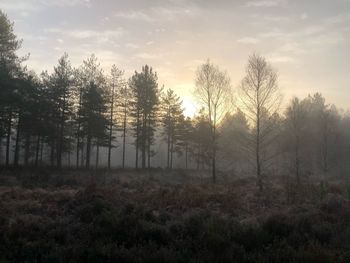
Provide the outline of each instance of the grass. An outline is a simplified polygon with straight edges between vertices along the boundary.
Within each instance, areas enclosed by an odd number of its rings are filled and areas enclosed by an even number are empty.
[[[235,178],[222,180],[215,186],[210,184],[210,178],[192,172],[176,171],[165,171],[157,169],[147,172],[129,170],[99,171],[78,171],[74,170],[56,171],[43,170],[37,171],[3,171],[0,176],[0,256],[0,262],[350,262],[350,207],[348,199],[348,188],[345,180],[330,181],[327,189],[321,189],[317,183],[304,184],[305,191],[299,189],[298,198],[290,198],[283,181],[278,178],[272,178],[263,198],[257,194],[254,178]]]

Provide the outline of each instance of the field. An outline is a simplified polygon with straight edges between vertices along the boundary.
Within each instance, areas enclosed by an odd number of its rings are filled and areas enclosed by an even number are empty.
[[[284,178],[269,178],[269,182],[263,195],[258,194],[254,178],[232,178],[228,175],[220,175],[217,185],[210,184],[210,178],[194,171],[167,171],[158,169],[148,171],[118,170],[106,171],[62,170],[43,170],[1,170],[0,179],[0,262],[350,262],[350,223],[349,182],[342,179],[329,180],[327,184],[321,185],[316,180],[310,179],[297,188],[291,184]]]

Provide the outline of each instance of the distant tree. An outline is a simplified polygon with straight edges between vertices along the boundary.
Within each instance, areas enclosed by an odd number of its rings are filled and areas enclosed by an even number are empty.
[[[123,83],[119,88],[119,98],[118,107],[119,117],[122,121],[121,131],[122,133],[122,168],[125,168],[126,152],[126,140],[128,124],[129,110],[131,110],[131,108],[130,104],[132,101],[132,94],[129,85],[126,84],[128,83]]]
[[[203,168],[209,164],[212,157],[212,139],[211,128],[209,123],[208,118],[204,110],[205,109],[201,109],[198,114],[194,117],[192,122],[193,124],[193,131],[192,135],[194,156],[196,161],[196,169]]]
[[[18,104],[18,83],[20,80],[22,70],[20,64],[25,58],[20,58],[17,53],[21,46],[22,40],[19,40],[14,33],[13,23],[8,19],[7,15],[0,10],[0,95],[0,118],[1,124],[0,137],[5,136],[5,165],[9,165],[10,159],[10,150],[11,138],[13,127],[13,121],[16,116],[14,116],[16,109],[14,109]]]
[[[246,68],[246,75],[243,79],[240,86],[241,95],[240,96],[240,101],[242,104],[246,115],[249,119],[253,129],[254,141],[254,151],[256,167],[257,184],[261,193],[263,190],[263,181],[264,165],[263,160],[266,156],[262,156],[263,152],[266,155],[266,147],[271,138],[274,129],[272,120],[280,106],[281,100],[278,87],[277,78],[277,73],[266,60],[264,57],[255,54],[249,57],[248,64]]]
[[[180,122],[183,115],[183,109],[181,108],[182,102],[179,96],[176,95],[172,89],[168,89],[162,97],[161,103],[162,113],[161,120],[164,131],[164,135],[167,143],[167,168],[172,170],[173,164],[173,153],[178,151],[180,140],[181,132],[180,128],[181,123]]]
[[[212,156],[212,174],[214,184],[216,179],[216,163],[217,141],[217,125],[228,110],[228,100],[231,94],[231,88],[230,79],[226,72],[222,71],[208,60],[207,62],[199,67],[196,74],[196,83],[195,94],[198,99],[199,103],[203,106],[206,112],[208,118],[208,122],[210,126],[211,134]]]
[[[146,155],[147,157],[147,165],[150,169],[150,159],[153,154],[151,150],[151,146],[154,142],[154,134],[157,118],[157,114],[159,102],[160,89],[158,87],[157,79],[157,74],[153,72],[152,68],[146,65],[147,66],[142,67],[142,73],[135,72],[129,82],[130,87],[133,95],[132,108],[134,121],[133,122],[133,128],[135,137],[136,157],[136,169],[138,166],[138,152],[141,148],[141,154],[142,168],[146,168]]]
[[[90,82],[90,83],[86,90],[84,91],[82,99],[82,106],[80,110],[81,121],[82,125],[82,131],[86,138],[86,168],[90,168],[90,163],[91,149],[92,143],[94,139],[97,147],[97,152],[99,146],[103,144],[107,136],[107,131],[108,121],[105,114],[107,110],[106,101],[102,90],[94,82]]]
[[[62,165],[62,158],[63,152],[67,152],[70,148],[68,136],[69,136],[69,128],[68,123],[71,118],[73,114],[73,92],[75,81],[72,68],[67,53],[66,53],[58,60],[58,65],[54,68],[54,72],[49,76],[50,94],[51,102],[51,106],[53,110],[52,120],[56,125],[55,136],[52,147],[56,150],[57,166],[60,168]]]
[[[238,108],[236,112],[232,113],[227,113],[220,124],[219,131],[220,129],[221,138],[219,138],[219,143],[221,150],[221,157],[222,163],[226,163],[226,169],[233,169],[235,173],[245,168],[247,157],[248,144],[250,144],[250,130],[248,120],[243,112]]]
[[[285,120],[285,124],[287,138],[291,139],[287,141],[291,146],[294,158],[294,166],[293,164],[294,169],[295,177],[297,185],[300,185],[300,178],[302,163],[301,153],[302,151],[303,145],[305,145],[307,138],[306,133],[308,125],[308,108],[305,101],[301,101],[297,98],[293,98],[290,103],[290,104],[287,108],[285,115],[286,116]]]
[[[82,66],[79,71],[79,99],[77,117],[78,128],[77,151],[77,160],[79,160],[79,148],[83,149],[82,139],[86,139],[85,164],[86,169],[90,167],[91,150],[93,142],[96,144],[96,164],[98,164],[99,150],[99,146],[106,146],[108,137],[107,133],[107,129],[109,126],[109,121],[107,113],[107,97],[106,80],[101,69],[96,57],[93,54],[88,60],[84,61]]]
[[[115,138],[115,136],[113,136],[114,130],[114,125],[115,127],[117,122],[116,118],[117,114],[116,113],[117,109],[116,100],[120,98],[120,92],[119,94],[120,89],[124,86],[124,78],[123,80],[124,71],[119,69],[114,65],[113,64],[110,75],[109,87],[110,85],[109,96],[109,128],[108,149],[108,167],[110,170],[111,164],[111,152],[113,147],[116,147],[113,145],[113,141]]]
[[[317,165],[322,173],[323,180],[326,179],[329,172],[332,166],[336,163],[335,154],[339,147],[339,130],[340,116],[337,109],[334,105],[326,104],[325,99],[320,93],[317,93],[312,96],[309,96],[307,100],[310,108],[310,122],[313,125],[309,128],[312,130],[314,145],[314,149],[316,150],[315,157]]]
[[[179,128],[179,144],[182,148],[184,153],[185,159],[185,168],[188,169],[190,157],[191,154],[193,154],[194,131],[193,123],[191,118],[189,117],[185,118],[184,115],[180,115]]]
[[[14,112],[16,117],[15,123],[17,124],[15,128],[16,135],[15,136],[14,154],[14,158],[13,162],[16,167],[19,163],[19,158],[21,147],[21,142],[24,141],[24,164],[26,167],[29,163],[29,159],[31,156],[31,149],[32,137],[36,135],[36,128],[34,124],[37,123],[39,113],[37,108],[38,108],[37,98],[39,94],[37,84],[35,80],[36,76],[31,74],[28,72],[23,72],[22,76],[16,81],[18,90],[17,97],[17,105]]]

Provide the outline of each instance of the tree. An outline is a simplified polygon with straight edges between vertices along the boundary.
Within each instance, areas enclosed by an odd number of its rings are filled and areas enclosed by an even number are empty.
[[[220,129],[221,138],[219,139],[219,143],[221,150],[221,154],[220,158],[225,165],[227,169],[232,169],[235,173],[242,170],[246,173],[247,171],[245,170],[247,162],[246,161],[248,156],[246,150],[249,143],[250,132],[249,125],[248,121],[244,113],[238,108],[234,113],[227,113],[220,124],[219,131]]]
[[[210,126],[211,133],[212,147],[212,174],[214,184],[216,179],[216,163],[217,141],[218,134],[217,133],[217,126],[220,121],[224,115],[227,111],[228,104],[228,100],[231,96],[231,88],[230,79],[226,72],[222,71],[216,66],[212,64],[208,59],[207,62],[199,67],[196,74],[196,82],[195,94],[201,104],[204,108],[206,112],[208,118],[208,122]]]
[[[80,110],[81,121],[82,125],[82,132],[86,137],[86,168],[90,168],[90,164],[91,148],[92,142],[95,138],[95,143],[97,147],[97,155],[98,153],[98,146],[102,145],[107,136],[107,129],[108,121],[104,113],[107,111],[106,102],[103,92],[94,82],[90,82],[90,83],[86,90],[84,91],[82,99],[82,106]]]
[[[110,112],[109,117],[109,128],[108,149],[108,169],[110,169],[111,165],[111,151],[114,146],[113,145],[113,139],[115,138],[113,135],[114,130],[113,129],[115,125],[116,121],[115,116],[116,118],[116,104],[116,100],[120,94],[116,93],[124,86],[124,78],[123,80],[124,71],[123,71],[119,69],[114,65],[113,65],[111,70],[110,81],[109,101],[110,105],[109,108]]]
[[[339,133],[338,126],[339,128],[340,117],[337,109],[334,105],[326,104],[325,98],[319,93],[317,93],[312,96],[309,96],[307,100],[310,108],[310,122],[312,123],[312,127],[309,128],[312,130],[312,136],[314,144],[313,148],[317,151],[314,153],[316,164],[322,174],[322,180],[325,180],[331,168],[336,161],[335,154],[339,147],[338,141]]]
[[[20,64],[25,58],[20,58],[16,53],[21,47],[22,40],[17,39],[13,28],[14,24],[8,19],[7,15],[0,10],[0,95],[0,118],[2,130],[0,136],[6,136],[5,164],[9,166],[10,158],[10,150],[11,136],[13,128],[14,111],[17,104],[18,95],[17,93],[18,89],[17,85],[22,71]]]
[[[83,139],[86,139],[86,144],[85,167],[89,169],[90,165],[91,151],[92,143],[95,142],[96,148],[96,162],[98,165],[99,151],[99,147],[106,145],[107,135],[107,128],[109,125],[109,121],[107,118],[107,96],[106,98],[107,91],[105,78],[96,57],[93,54],[88,60],[84,61],[82,66],[79,71],[79,100],[77,116],[78,129],[77,132],[77,162],[79,159],[79,148],[83,149]]]
[[[294,169],[295,177],[297,185],[300,185],[300,178],[302,162],[301,161],[301,155],[302,147],[305,143],[306,136],[308,113],[307,106],[305,101],[301,101],[297,98],[293,98],[290,103],[290,104],[287,108],[285,115],[286,116],[285,121],[286,133],[288,137],[291,137],[291,141],[288,141],[289,145],[291,145],[293,149],[294,163]]]
[[[193,154],[193,149],[194,133],[194,129],[192,121],[190,117],[185,118],[183,114],[180,116],[179,125],[179,145],[183,148],[185,159],[185,168],[188,169],[189,164],[190,154]]]
[[[273,121],[271,121],[279,108],[281,102],[281,98],[278,87],[277,78],[277,73],[266,60],[264,57],[254,54],[249,58],[246,70],[246,75],[243,79],[240,86],[241,95],[240,100],[244,108],[246,116],[249,118],[253,129],[254,151],[256,167],[257,184],[261,193],[263,190],[263,180],[264,166],[262,154],[266,149],[267,142],[271,140],[270,136],[273,134]]]
[[[203,109],[201,109],[198,114],[199,115],[194,116],[193,121],[193,130],[192,137],[194,152],[194,156],[196,161],[196,165],[197,171],[201,166],[203,169],[204,165],[210,164],[210,160],[212,157],[212,139],[211,128],[208,119],[207,115]]]
[[[125,168],[125,163],[126,153],[125,155],[126,149],[126,138],[127,132],[129,111],[131,107],[130,106],[131,98],[132,94],[129,86],[125,83],[122,83],[124,84],[120,86],[119,95],[119,103],[118,108],[119,106],[120,119],[122,119],[122,129],[121,127],[122,133],[122,168]]]
[[[130,87],[133,95],[132,108],[134,121],[133,122],[133,127],[135,139],[136,157],[136,168],[138,168],[138,152],[141,147],[141,153],[142,169],[146,168],[146,155],[147,157],[147,165],[150,169],[150,159],[152,155],[151,146],[154,142],[154,134],[158,108],[160,91],[158,87],[157,79],[157,74],[153,72],[152,68],[147,65],[141,68],[143,69],[140,73],[136,72],[132,77],[129,82]]]
[[[54,71],[49,78],[50,94],[52,105],[53,111],[54,109],[53,119],[56,124],[56,135],[52,147],[56,148],[57,166],[60,168],[62,165],[62,155],[64,151],[68,151],[70,148],[68,137],[69,135],[69,130],[67,124],[71,118],[73,114],[73,99],[73,90],[75,81],[72,68],[67,53],[63,53],[65,54],[59,59],[57,67],[54,67]]]
[[[168,89],[162,97],[161,107],[162,109],[162,118],[161,120],[164,131],[163,131],[167,144],[167,168],[172,170],[173,164],[173,154],[179,147],[181,133],[180,126],[181,117],[183,116],[183,111],[181,107],[182,103],[180,97],[175,94],[173,90]]]

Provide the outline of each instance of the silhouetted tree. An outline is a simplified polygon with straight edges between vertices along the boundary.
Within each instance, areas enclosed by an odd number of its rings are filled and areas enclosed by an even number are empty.
[[[170,169],[173,167],[173,153],[178,150],[179,146],[181,133],[180,126],[181,116],[183,115],[183,111],[181,107],[182,103],[180,97],[175,94],[173,90],[168,89],[162,97],[161,105],[162,111],[162,124],[164,131],[163,131],[167,144],[167,168]]]
[[[126,84],[126,83],[122,83],[124,84],[120,86],[119,93],[119,103],[118,105],[120,118],[122,121],[121,132],[122,130],[122,168],[125,168],[126,148],[126,140],[128,124],[129,110],[131,109],[131,105],[130,104],[132,101],[131,97],[132,95],[129,85]]]
[[[262,153],[263,153],[266,142],[270,140],[269,136],[272,134],[274,122],[271,119],[277,111],[281,102],[281,97],[279,93],[277,79],[277,73],[266,60],[264,57],[255,54],[249,57],[248,64],[246,68],[246,74],[241,83],[240,90],[241,92],[240,99],[245,111],[246,116],[249,118],[254,130],[253,129],[254,141],[254,149],[256,168],[257,184],[261,193],[263,189],[263,172],[264,166]],[[268,153],[264,152],[265,156]]]
[[[93,141],[95,139],[96,151],[96,163],[98,163],[99,146],[106,146],[107,134],[107,127],[110,125],[107,117],[107,96],[106,81],[96,57],[93,54],[88,60],[84,61],[82,66],[79,71],[79,99],[77,119],[78,127],[77,152],[79,152],[79,147],[83,148],[83,144],[79,141],[85,139],[86,143],[85,167],[90,168],[91,149]],[[77,160],[79,160],[79,154],[77,154]]]
[[[135,139],[136,155],[136,169],[138,166],[138,152],[141,148],[141,154],[142,168],[146,168],[146,154],[147,156],[147,166],[150,167],[150,159],[152,154],[151,147],[154,141],[154,132],[157,119],[157,112],[158,108],[160,91],[158,87],[157,78],[157,74],[153,72],[152,68],[146,65],[147,66],[142,67],[142,73],[135,72],[129,82],[130,87],[133,95],[133,100],[131,104],[133,108],[133,127]]]
[[[124,85],[123,74],[124,76],[124,71],[123,71],[119,69],[114,65],[113,65],[111,70],[110,81],[109,86],[110,84],[109,101],[109,112],[110,110],[109,117],[109,128],[108,149],[108,167],[110,170],[111,164],[111,151],[114,146],[113,143],[114,138],[115,140],[115,136],[113,135],[114,131],[114,127],[116,126],[117,121],[116,116],[117,116],[116,112],[117,110],[116,104],[116,100],[120,98],[120,94],[118,93],[120,90]]]
[[[14,32],[13,23],[8,19],[7,15],[0,10],[0,95],[0,117],[1,125],[0,123],[1,130],[0,137],[5,136],[6,143],[5,156],[5,164],[9,166],[10,158],[10,150],[11,138],[13,127],[13,121],[15,117],[16,106],[18,106],[18,97],[19,84],[22,72],[20,64],[25,58],[18,57],[17,52],[20,49],[22,41],[18,39]]]
[[[67,124],[71,118],[73,114],[73,99],[74,79],[73,70],[70,64],[67,52],[58,60],[58,65],[54,68],[54,72],[49,76],[49,80],[51,105],[53,112],[51,121],[53,121],[56,125],[55,131],[55,135],[53,139],[52,146],[56,151],[57,166],[60,168],[62,165],[62,154],[70,149],[70,147],[68,138],[69,134],[69,127]]]
[[[204,108],[206,112],[208,118],[208,122],[210,126],[211,133],[212,157],[212,173],[213,181],[215,184],[216,178],[216,163],[217,141],[217,126],[219,122],[228,110],[228,100],[231,94],[231,88],[230,79],[226,72],[222,71],[208,60],[207,62],[199,67],[196,74],[196,83],[195,94],[201,104]]]

